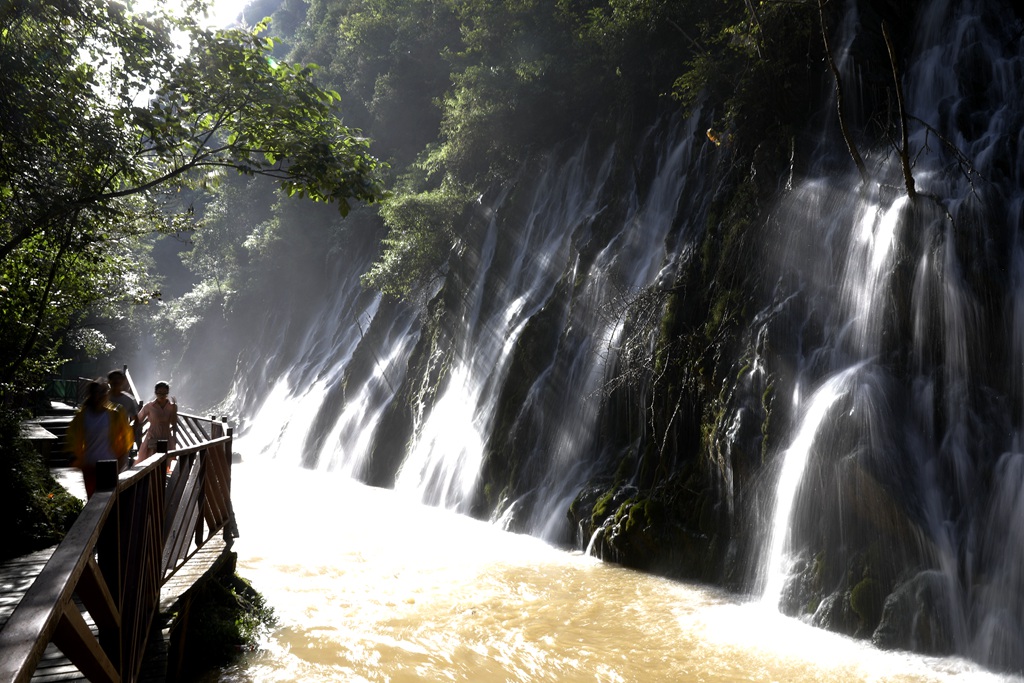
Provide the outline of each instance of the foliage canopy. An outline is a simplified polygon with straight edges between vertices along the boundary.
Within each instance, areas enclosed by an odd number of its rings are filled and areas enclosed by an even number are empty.
[[[323,65],[318,78],[341,91],[350,112],[393,162],[404,182],[394,191],[403,206],[417,206],[431,196],[429,211],[436,214],[437,199],[460,187],[458,194],[478,195],[518,174],[526,158],[595,132],[605,142],[616,136],[630,136],[632,121],[647,126],[655,109],[674,107],[670,99],[674,83],[690,58],[707,50],[702,39],[744,14],[744,0],[717,3],[655,0],[310,0],[306,21],[295,34],[293,56]],[[390,233],[381,259],[363,282],[387,292],[405,296],[414,282],[428,282],[456,247],[457,235],[449,228],[463,206],[456,200],[449,204],[456,213],[440,223],[424,222],[414,211],[388,210],[384,217]]]
[[[314,67],[289,64],[273,56],[275,40],[264,37],[265,22],[250,30],[217,31],[204,28],[192,18],[203,11],[201,0],[191,0],[182,18],[160,13],[134,15],[121,5],[94,0],[63,0],[54,3],[14,0],[0,7],[0,202],[0,391],[6,397],[18,387],[36,383],[60,361],[60,343],[95,305],[147,300],[143,275],[131,254],[138,237],[159,230],[175,230],[189,224],[193,190],[217,185],[224,169],[274,179],[287,194],[335,203],[344,216],[353,202],[375,202],[383,197],[382,166],[368,151],[368,141],[337,117],[338,93],[315,84]]]

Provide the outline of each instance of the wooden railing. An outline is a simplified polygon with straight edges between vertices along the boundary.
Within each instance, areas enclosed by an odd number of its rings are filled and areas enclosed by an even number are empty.
[[[118,475],[115,461],[101,462],[97,474],[97,490],[0,632],[0,682],[28,682],[51,641],[89,681],[136,681],[160,597],[161,586],[195,553],[220,532],[229,546],[236,533],[231,504],[232,430],[224,422],[179,413],[178,449],[154,456]]]

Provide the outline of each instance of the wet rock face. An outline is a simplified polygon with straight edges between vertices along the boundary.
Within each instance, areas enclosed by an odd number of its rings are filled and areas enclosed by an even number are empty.
[[[880,582],[869,577],[863,579],[851,588],[843,587],[823,597],[813,611],[810,622],[814,626],[856,638],[869,638],[879,621],[883,605],[884,594]]]
[[[821,601],[811,621],[815,626],[853,637],[857,629],[857,617],[851,608],[848,592],[844,591],[830,594]]]
[[[675,489],[680,484],[641,493],[634,487],[590,485],[583,489],[570,508],[570,521],[579,531],[581,546],[587,548],[596,556],[628,567],[675,578],[705,581],[712,581],[720,575],[725,546],[708,496],[682,498]]]
[[[830,496],[806,496],[796,507],[794,534],[803,546],[800,559],[795,564],[780,600],[780,610],[788,615],[809,617],[812,625],[857,638],[880,637],[893,648],[918,649],[888,611],[913,603],[913,612],[929,614],[927,634],[935,632],[936,624],[946,622],[936,610],[951,594],[936,589],[922,577],[908,583],[908,567],[934,567],[934,550],[924,529],[919,526],[898,495],[898,488],[891,472],[884,483],[868,471],[869,459],[859,452],[851,455],[838,445],[844,440],[833,438],[827,451],[842,457],[815,460],[808,468],[808,479],[816,483],[815,490],[829,491]],[[924,639],[927,653],[934,646],[931,635]],[[923,571],[918,577],[931,576]]]
[[[882,649],[903,649],[934,655],[948,654],[953,650],[948,616],[943,606],[950,604],[951,594],[947,579],[936,570],[921,571],[899,586],[885,599],[881,620],[872,637],[873,644]]]
[[[618,486],[610,482],[593,482],[582,488],[568,510],[568,517],[573,528],[577,530],[577,545],[581,548],[587,548],[595,533],[603,530],[612,512],[620,506],[632,495],[636,493],[636,488]]]

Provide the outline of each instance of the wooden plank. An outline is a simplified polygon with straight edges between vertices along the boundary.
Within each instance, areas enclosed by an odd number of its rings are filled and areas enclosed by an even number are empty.
[[[198,419],[192,416],[184,415],[179,414],[177,434],[180,442],[186,443],[189,446],[194,446],[209,441],[210,437],[203,428]]]
[[[211,530],[222,528],[230,518],[230,500],[229,479],[225,470],[230,466],[224,464],[222,447],[209,449],[205,464],[205,498],[206,508],[205,512],[207,523]]]
[[[120,628],[120,613],[99,568],[97,561],[90,556],[78,588],[78,595],[93,618],[101,628],[110,628],[115,630]]]
[[[32,683],[66,682],[73,681],[88,681],[82,673],[55,644],[51,642],[44,651],[43,657],[41,658],[31,679]],[[82,614],[89,626],[91,631],[95,634],[96,630],[87,612]]]
[[[65,608],[53,637],[53,642],[84,675],[86,679],[95,683],[117,683],[121,680],[116,667],[109,659],[101,647],[99,642],[85,621],[76,605],[70,603]]]
[[[199,441],[191,431],[180,420],[175,432],[176,442],[176,449],[181,448],[194,446],[201,442]]]
[[[164,521],[164,533],[165,543],[169,540],[171,532],[179,515],[179,510],[183,503],[184,493],[193,470],[197,467],[197,454],[186,454],[178,457],[176,464],[166,484],[165,498],[166,502]]]
[[[228,557],[227,544],[221,536],[215,536],[199,549],[165,581],[160,593],[160,602],[158,610],[161,615],[168,615],[173,611],[176,603],[184,597],[188,591],[212,572]]]
[[[199,513],[197,505],[201,491],[201,472],[198,462],[191,462],[188,470],[182,474],[181,494],[175,505],[173,519],[169,515],[165,535],[165,544],[163,558],[163,570],[165,575],[179,565],[187,556],[191,544]],[[169,501],[168,513],[173,507]]]
[[[213,439],[212,432],[206,427],[211,422],[205,418],[186,414],[179,414],[179,421],[183,421],[187,422],[197,435],[202,442],[210,441]]]
[[[10,559],[0,564],[0,630],[2,628],[52,555],[57,546],[53,546],[30,554]]]
[[[57,546],[50,558],[0,631],[0,681],[14,681],[30,675],[57,627],[65,606],[69,603],[88,558],[82,549],[95,547],[101,528],[109,513],[115,491],[97,491],[81,513],[61,544]]]
[[[52,642],[45,650],[44,655],[31,679],[33,683],[60,683],[72,681],[87,681],[85,677]]]
[[[164,476],[162,466],[149,470],[146,478],[131,490],[124,493],[121,499],[126,516],[127,544],[125,551],[125,597],[122,608],[124,625],[121,642],[123,676],[132,680],[140,669],[159,599],[160,585],[162,581],[161,557],[164,539],[162,529]]]

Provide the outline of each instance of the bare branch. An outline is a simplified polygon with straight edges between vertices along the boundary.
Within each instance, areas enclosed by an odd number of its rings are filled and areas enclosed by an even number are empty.
[[[896,63],[895,52],[886,22],[882,21],[882,30],[888,53],[895,85],[901,128],[901,137],[902,141],[899,150],[905,185],[909,198],[914,199],[917,195],[916,189],[909,157],[909,146],[907,118],[901,81]]]
[[[667,23],[683,36],[699,53],[707,54],[708,50],[704,47],[676,22],[669,17],[666,18]]]
[[[818,0],[818,7],[822,38],[828,64],[835,80],[836,103],[839,123],[842,135],[848,151],[858,170],[863,184],[867,184],[870,178],[863,159],[858,150],[847,125],[843,110],[843,102],[844,98],[841,75],[835,63],[832,53],[825,21],[824,10],[824,0]]]
[[[968,157],[951,141],[943,135],[933,126],[919,117],[912,115],[907,115],[907,120],[913,120],[924,127],[928,135],[934,135],[955,158],[960,169],[961,174],[965,177],[973,193],[974,191],[974,183],[972,179],[974,176],[983,177]]]

